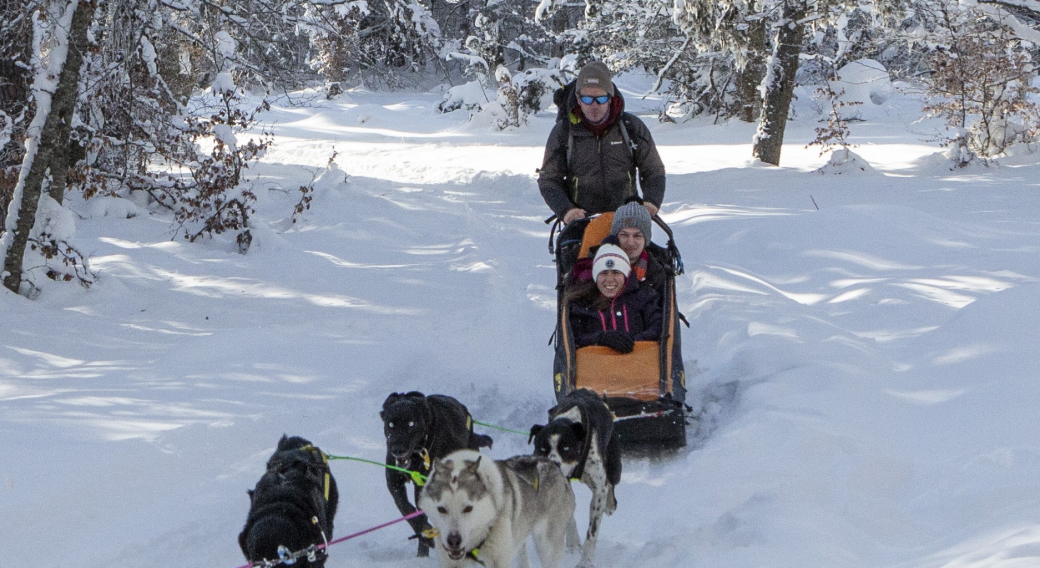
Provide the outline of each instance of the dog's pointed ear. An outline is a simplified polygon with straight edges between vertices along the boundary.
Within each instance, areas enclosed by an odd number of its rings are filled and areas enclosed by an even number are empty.
[[[547,411],[548,417],[548,421],[551,422],[556,418],[558,414],[564,410],[560,404],[556,404]]]
[[[479,468],[483,455],[480,455],[476,460],[472,462],[467,466],[469,470],[475,474],[479,471]]]
[[[536,437],[539,432],[546,427],[542,425],[533,425],[530,430],[528,444],[530,444],[533,442],[533,438]]]
[[[383,414],[387,409],[398,401],[402,396],[400,393],[391,393],[385,400],[382,407],[382,411],[379,413],[382,419]]]
[[[586,430],[583,424],[579,422],[572,422],[570,426],[572,430],[576,437],[580,440],[584,440],[586,436]]]

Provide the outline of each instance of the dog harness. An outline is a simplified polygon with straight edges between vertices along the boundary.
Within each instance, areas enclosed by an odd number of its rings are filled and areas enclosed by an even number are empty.
[[[322,461],[319,471],[323,473],[323,488],[324,498],[327,503],[330,497],[331,474],[328,462],[328,456],[318,448],[311,445],[307,445],[300,448],[301,451],[307,451],[315,453],[319,455]],[[318,465],[314,464],[308,463],[307,466]]]
[[[308,562],[314,563],[321,558],[327,558],[328,554],[324,549],[320,549],[317,545],[311,545],[307,548],[296,551],[291,551],[283,545],[279,545],[278,550],[278,558],[274,560],[269,560],[265,559],[251,564],[256,568],[271,568],[281,565],[292,565],[302,558],[306,558]]]
[[[327,529],[325,515],[326,507],[330,498],[331,484],[331,473],[328,461],[328,455],[318,448],[310,444],[298,448],[302,452],[315,454],[321,459],[320,463],[310,460],[297,459],[277,461],[269,464],[268,470],[281,475],[291,466],[302,465],[310,475],[318,473],[321,485],[319,496],[312,493],[313,504],[319,512],[319,516],[312,516],[311,521],[317,528],[321,535],[323,541],[327,546]],[[293,564],[299,559],[306,556],[310,562],[314,562],[318,555],[328,555],[323,549],[319,549],[315,543],[307,548],[294,552],[281,545],[278,550],[279,559],[270,561],[265,559],[262,564],[256,564],[265,568],[282,564]],[[324,502],[320,501],[323,496]]]

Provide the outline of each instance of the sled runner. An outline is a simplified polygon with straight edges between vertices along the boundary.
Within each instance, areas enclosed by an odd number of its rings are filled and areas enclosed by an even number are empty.
[[[597,245],[609,234],[613,213],[606,213],[595,217],[576,220],[563,228],[549,250],[555,254],[557,270],[557,322],[555,335],[554,386],[557,400],[575,389],[586,388],[605,396],[615,418],[615,428],[622,446],[628,449],[683,447],[686,442],[686,388],[680,343],[680,314],[676,304],[675,277],[683,273],[682,262],[668,226],[658,218],[653,218],[669,237],[665,248],[648,241],[645,249],[665,267],[666,277],[658,292],[662,302],[663,314],[662,336],[659,341],[637,341],[632,353],[622,354],[604,346],[592,346],[576,349],[568,306],[564,299],[566,279],[577,259],[587,257],[591,248]]]

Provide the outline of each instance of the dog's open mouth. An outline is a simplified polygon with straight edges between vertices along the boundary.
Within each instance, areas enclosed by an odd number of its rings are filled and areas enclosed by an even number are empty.
[[[444,545],[444,548],[447,552],[450,558],[457,561],[462,559],[466,555],[466,551],[463,549],[456,549],[450,548],[446,545]]]

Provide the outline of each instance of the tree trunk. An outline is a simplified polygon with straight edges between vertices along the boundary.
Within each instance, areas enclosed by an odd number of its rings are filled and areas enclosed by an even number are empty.
[[[88,29],[93,17],[96,7],[91,0],[72,0],[67,9],[74,11],[68,39],[68,53],[49,105],[37,105],[38,112],[47,112],[35,149],[26,153],[22,169],[24,180],[20,180],[21,189],[16,187],[14,199],[19,199],[14,227],[6,227],[11,233],[4,261],[4,286],[15,293],[19,292],[22,279],[24,254],[35,220],[44,182],[49,172],[53,177],[57,169],[67,174],[68,163],[66,159],[63,171],[60,165],[55,169],[54,164],[67,157],[70,123],[77,95],[82,52],[76,51],[86,46]],[[59,185],[64,192],[65,180],[54,179],[51,185]]]
[[[764,19],[757,19],[749,23],[748,36],[748,60],[742,70],[738,74],[735,94],[739,104],[738,119],[750,123],[756,121],[758,112],[761,108],[761,97],[758,91],[766,73],[766,66],[764,61],[766,57],[767,35],[766,23]]]
[[[59,82],[59,87],[54,96],[48,121],[56,120],[57,124],[49,162],[51,179],[48,189],[48,195],[58,203],[62,203],[65,190],[67,186],[68,171],[75,156],[81,155],[83,151],[74,151],[70,146],[72,123],[78,96],[79,73],[83,63],[84,55],[90,47],[87,32],[93,18],[96,7],[94,0],[79,0],[79,4],[70,29],[69,49]]]
[[[762,111],[757,131],[753,143],[753,156],[764,162],[774,165],[779,165],[782,144],[795,84],[795,76],[798,69],[804,31],[803,19],[807,10],[804,0],[786,0],[773,54],[767,65]]]

